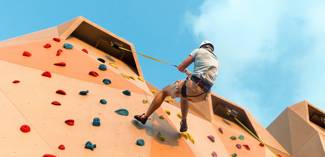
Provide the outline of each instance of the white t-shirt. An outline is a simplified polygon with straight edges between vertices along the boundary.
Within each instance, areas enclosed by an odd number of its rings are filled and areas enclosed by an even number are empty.
[[[192,51],[190,55],[191,56],[194,58],[194,68],[193,75],[205,80],[213,84],[218,74],[218,70],[219,64],[217,56],[214,54],[203,48],[199,48]]]

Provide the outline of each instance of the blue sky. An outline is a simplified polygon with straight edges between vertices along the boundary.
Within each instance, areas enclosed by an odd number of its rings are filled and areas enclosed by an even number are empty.
[[[241,105],[249,110],[265,127],[288,106],[306,99],[324,111],[325,105],[325,20],[325,0],[312,0],[308,1],[298,0],[267,0],[263,1],[253,0],[176,0],[153,1],[147,0],[138,1],[130,0],[108,1],[101,0],[93,2],[81,0],[62,1],[64,0],[48,1],[34,0],[32,1],[1,1],[0,16],[2,20],[0,38],[2,40],[57,25],[78,16],[83,16],[124,38],[134,43],[138,51],[178,64],[204,39],[212,40],[216,46],[216,53],[221,61],[220,74],[213,89],[216,93]],[[140,58],[144,74],[147,80],[161,88],[177,79],[181,79],[185,76],[172,68],[146,59]]]

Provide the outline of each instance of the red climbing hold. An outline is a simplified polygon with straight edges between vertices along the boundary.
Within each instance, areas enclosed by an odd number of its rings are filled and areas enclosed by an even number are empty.
[[[20,129],[23,133],[27,133],[30,132],[31,129],[30,128],[28,125],[22,125],[20,128]]]
[[[45,154],[41,157],[57,157],[55,155],[49,154]]]
[[[74,124],[74,120],[73,119],[69,119],[65,121],[66,124],[70,126],[73,126]]]
[[[65,146],[61,144],[61,145],[58,146],[58,149],[63,150],[65,150]]]
[[[56,91],[56,93],[62,95],[66,95],[66,92],[60,89]]]
[[[54,63],[54,65],[59,66],[65,67],[66,65],[66,63],[64,62],[57,62],[59,63]]]
[[[53,40],[57,42],[60,42],[61,41],[60,38],[54,37]]]
[[[42,76],[51,78],[51,73],[48,71],[46,71],[42,73]]]
[[[264,144],[262,143],[260,143],[259,146],[264,147]]]
[[[99,75],[98,73],[94,71],[91,71],[90,70],[89,75],[96,77],[100,76]]]
[[[51,46],[52,45],[48,43],[43,46],[45,48],[50,48]]]
[[[250,149],[249,145],[245,144],[243,144],[243,147],[247,150],[249,151]]]
[[[222,135],[223,133],[223,129],[222,128],[218,128],[218,130]]]
[[[21,82],[18,80],[14,80],[12,83],[16,84]]]
[[[30,52],[26,51],[24,51],[22,55],[26,57],[31,57],[32,55]]]
[[[54,101],[50,104],[57,106],[61,106],[61,103],[57,101]]]
[[[207,137],[211,142],[215,142],[215,137],[211,135],[207,136]]]
[[[241,149],[242,148],[241,144],[237,144],[235,145],[237,149]]]
[[[62,49],[58,49],[56,53],[56,56],[60,56],[63,51]]]
[[[82,51],[88,54],[88,50],[84,48],[83,47]]]

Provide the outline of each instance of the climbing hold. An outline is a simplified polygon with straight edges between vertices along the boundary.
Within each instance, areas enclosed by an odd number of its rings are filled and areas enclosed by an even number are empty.
[[[55,155],[49,154],[45,154],[41,157],[57,157]]]
[[[84,48],[83,47],[82,51],[88,54],[88,50]]]
[[[240,140],[244,140],[244,137],[245,136],[241,135],[237,138]]]
[[[182,117],[181,113],[177,113],[177,117],[181,119],[182,119]]]
[[[65,150],[65,146],[61,144],[61,145],[58,146],[58,149],[63,150]]]
[[[60,56],[63,51],[62,49],[58,49],[56,53],[56,56]]]
[[[22,125],[20,128],[21,132],[26,133],[30,132],[31,129],[30,128],[28,125]]]
[[[57,101],[53,101],[52,103],[51,101],[51,104],[57,106],[61,106],[61,103]]]
[[[236,140],[238,138],[235,136],[231,136],[230,139],[232,140]]]
[[[239,149],[243,148],[242,147],[241,144],[236,144],[236,148]]]
[[[66,124],[70,126],[74,126],[74,120],[73,119],[69,119],[65,121]]]
[[[117,114],[124,116],[128,116],[129,114],[128,110],[121,108],[123,109],[119,109],[115,111]]]
[[[183,136],[186,140],[190,140],[194,145],[195,142],[192,136],[187,132],[182,132],[180,133],[182,137]]]
[[[158,92],[154,89],[151,89],[152,94],[156,94]]]
[[[140,146],[144,146],[145,145],[145,141],[143,139],[139,139],[136,141],[136,145]]]
[[[56,93],[62,95],[66,95],[66,92],[60,89],[56,91]]]
[[[211,155],[213,157],[218,157],[216,152],[212,152]]]
[[[160,119],[164,120],[165,119],[163,115],[160,115],[159,118]]]
[[[87,90],[83,91],[81,91],[80,90],[79,95],[84,95],[82,96],[88,95],[89,91]]]
[[[11,82],[15,84],[20,83],[20,81],[19,80],[15,80]]]
[[[98,68],[98,69],[102,71],[106,71],[107,70],[107,66],[104,64],[100,64]]]
[[[94,71],[90,71],[89,74],[90,75],[94,77],[98,77],[100,75],[98,73]]]
[[[105,60],[101,58],[97,58],[97,60],[103,63],[107,62]]]
[[[237,157],[237,155],[238,154],[234,153],[230,156],[235,157]]]
[[[95,126],[100,126],[100,119],[97,117],[93,119],[92,125]]]
[[[225,119],[223,119],[223,122],[228,125],[231,125],[229,121]]]
[[[246,150],[250,150],[250,149],[249,145],[245,144],[243,144],[243,146]]]
[[[50,48],[51,46],[52,45],[48,43],[43,46],[45,48]]]
[[[42,73],[42,76],[46,77],[51,78],[51,73],[48,71],[46,71]]]
[[[277,157],[283,157],[279,154],[277,154]]]
[[[222,135],[223,133],[223,129],[222,128],[218,128],[218,130]]]
[[[118,66],[117,65],[113,63],[109,63],[109,65],[117,69],[118,69]]]
[[[65,67],[66,65],[66,63],[64,62],[57,62],[59,63],[54,63],[55,66],[60,66]]]
[[[168,116],[169,115],[171,114],[169,110],[165,110],[165,112]]]
[[[72,49],[73,47],[73,45],[69,43],[64,43],[63,48],[68,49]]]
[[[144,78],[139,76],[138,79],[139,80],[143,82],[144,82]]]
[[[96,144],[91,143],[93,142],[87,141],[85,145],[85,148],[88,149],[92,150],[92,151],[96,148]]]
[[[105,80],[104,78],[102,82],[106,85],[107,85],[111,84],[111,80],[105,78]]]
[[[124,90],[122,93],[127,96],[131,96],[131,92],[128,90]]]
[[[32,55],[30,52],[26,51],[24,51],[22,55],[26,57],[31,57]]]
[[[206,137],[212,142],[215,142],[215,137],[212,135],[210,135]]]
[[[259,146],[264,147],[264,144],[262,143],[260,143]]]
[[[148,100],[147,99],[143,99],[142,102],[143,104],[147,104],[148,102]]]
[[[107,104],[107,100],[105,99],[100,99],[100,103],[104,105]]]
[[[53,40],[57,42],[60,42],[61,41],[60,38],[54,37]]]
[[[160,141],[164,142],[166,139],[159,131],[157,135],[157,136]]]

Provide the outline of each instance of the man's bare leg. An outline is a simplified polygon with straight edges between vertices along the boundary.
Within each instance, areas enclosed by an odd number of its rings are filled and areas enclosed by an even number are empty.
[[[151,114],[160,107],[164,100],[168,95],[167,96],[167,91],[166,93],[163,89],[163,91],[158,92],[154,98],[150,106],[144,116],[146,117],[150,117]]]
[[[183,98],[181,98],[181,106],[182,120],[180,126],[181,124],[180,131],[181,132],[186,132],[188,128],[187,127],[187,122],[186,120],[188,112],[189,104],[188,100],[187,100]]]

